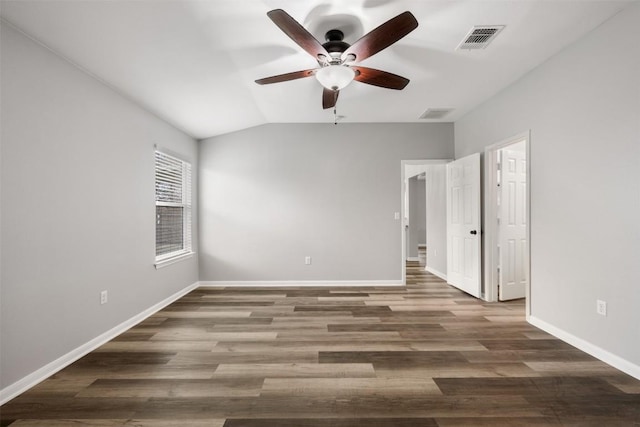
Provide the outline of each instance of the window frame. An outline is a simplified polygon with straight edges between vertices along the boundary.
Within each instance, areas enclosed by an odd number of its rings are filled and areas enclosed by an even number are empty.
[[[154,194],[155,204],[154,215],[156,252],[154,266],[158,269],[192,257],[195,253],[193,249],[193,207],[192,200],[193,182],[192,163],[180,157],[169,151],[163,149],[156,146],[154,152]],[[158,241],[157,237],[158,219],[157,206],[179,207],[183,208],[182,223],[182,249],[170,252],[165,254],[157,255],[157,247]],[[158,154],[170,159],[181,164],[182,168],[181,175],[181,203],[162,201],[158,201],[157,172],[158,174]]]

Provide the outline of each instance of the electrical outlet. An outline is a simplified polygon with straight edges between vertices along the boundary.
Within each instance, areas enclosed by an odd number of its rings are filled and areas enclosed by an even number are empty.
[[[597,300],[597,308],[596,306],[597,313],[603,316],[606,316],[607,314],[607,304],[606,302],[601,300]]]
[[[305,256],[305,265],[311,265],[312,259],[311,261],[311,256]]]
[[[107,303],[108,301],[108,292],[105,290],[100,293],[100,304],[102,305]]]

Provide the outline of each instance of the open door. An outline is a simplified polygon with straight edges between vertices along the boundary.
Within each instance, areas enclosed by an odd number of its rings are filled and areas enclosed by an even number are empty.
[[[527,207],[526,153],[524,142],[520,142],[500,150],[500,186],[498,190],[500,205],[498,209],[499,215],[498,233],[499,251],[499,297],[501,301],[524,298],[526,294],[526,289],[528,277]]]
[[[447,277],[448,283],[475,297],[480,298],[481,294],[481,248],[480,207],[480,154],[476,153],[447,164]]]

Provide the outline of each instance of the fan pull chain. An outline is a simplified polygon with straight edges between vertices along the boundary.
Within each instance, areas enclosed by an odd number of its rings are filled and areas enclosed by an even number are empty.
[[[338,107],[334,106],[334,111],[333,109],[334,115],[334,125],[337,125],[337,108]]]

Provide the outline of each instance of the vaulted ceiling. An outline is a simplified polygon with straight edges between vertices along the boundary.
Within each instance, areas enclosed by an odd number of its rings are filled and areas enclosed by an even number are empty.
[[[265,86],[254,83],[257,78],[317,67],[317,62],[276,27],[266,14],[270,9],[283,8],[322,42],[327,29],[338,28],[345,32],[345,40],[350,43],[397,14],[409,9],[416,17],[420,27],[391,47],[363,61],[362,65],[388,71],[411,79],[405,90],[397,91],[354,82],[341,92],[336,111],[344,122],[425,122],[418,117],[429,108],[450,108],[454,110],[438,121],[453,122],[627,6],[632,1],[586,1],[360,0],[305,1],[299,0],[166,0],[159,1],[1,0],[3,25],[11,25],[100,79],[122,94],[196,138],[204,138],[266,123],[333,122],[333,110],[323,110],[321,104],[322,87],[313,77]],[[504,29],[485,50],[459,50],[455,49],[474,25],[505,25]]]

